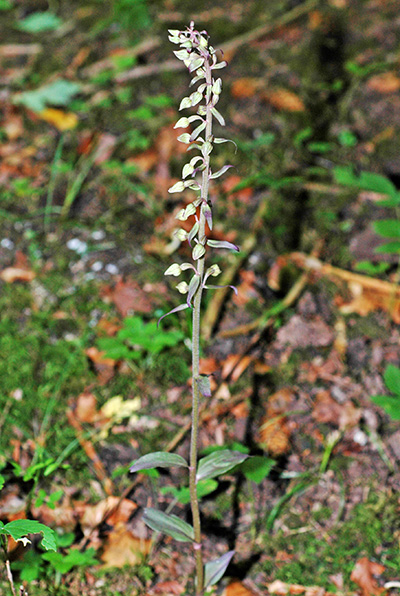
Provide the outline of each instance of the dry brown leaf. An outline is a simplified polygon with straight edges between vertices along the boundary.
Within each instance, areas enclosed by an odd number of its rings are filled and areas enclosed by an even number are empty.
[[[9,283],[13,283],[17,281],[30,282],[37,276],[32,270],[19,268],[20,267],[8,267],[0,272],[0,277],[4,282]]]
[[[101,385],[105,385],[108,381],[112,379],[115,373],[115,369],[116,361],[113,359],[104,357],[105,352],[99,350],[94,346],[93,346],[85,350],[85,353],[92,362],[97,374],[97,380]]]
[[[110,496],[94,505],[84,505],[80,510],[80,519],[83,532],[86,537],[92,530],[98,526],[106,519],[108,524],[114,526],[118,526],[122,524],[126,524],[133,512],[137,509],[137,505],[132,501],[128,499],[121,499],[116,496]]]
[[[102,296],[105,301],[113,302],[121,316],[125,317],[134,312],[143,312],[147,313],[152,312],[153,309],[151,301],[147,293],[143,291],[139,284],[134,280],[129,279],[125,281],[123,279],[119,279],[113,288],[108,286],[102,290]]]
[[[178,596],[183,593],[184,593],[185,589],[178,581],[174,580],[164,581],[158,583],[152,588],[148,594],[148,596],[158,595],[159,596]]]
[[[151,539],[146,539],[140,538],[131,533],[123,524],[119,524],[108,536],[101,558],[104,564],[103,568],[116,567],[120,568],[126,565],[136,565],[142,562],[144,557],[149,554],[151,545]]]
[[[253,97],[264,85],[263,79],[247,77],[237,79],[232,83],[231,88],[231,94],[234,98],[239,99]]]
[[[23,119],[19,114],[15,114],[11,113],[2,123],[2,127],[7,136],[10,141],[13,141],[23,136],[24,132]]]
[[[78,419],[82,422],[92,423],[98,418],[97,405],[97,399],[95,395],[89,392],[84,392],[78,396],[76,403],[75,414]]]
[[[227,379],[230,375],[230,377],[233,382],[237,381],[250,364],[254,359],[254,356],[247,355],[242,357],[240,354],[230,354],[226,359],[223,364],[221,373],[222,379]]]
[[[361,588],[363,596],[377,596],[384,591],[384,587],[379,587],[374,577],[375,575],[380,575],[385,571],[385,567],[382,565],[369,560],[366,556],[357,561],[355,566],[349,578]]]
[[[268,592],[272,594],[276,594],[279,596],[285,596],[289,591],[289,584],[282,582],[284,581],[278,580],[276,580],[271,583],[267,585]]]
[[[305,112],[305,106],[303,102],[300,97],[293,92],[286,89],[280,88],[273,91],[267,92],[262,93],[262,98],[275,108],[282,111],[297,112]]]
[[[312,320],[308,320],[297,314],[291,317],[287,324],[280,328],[277,334],[278,341],[282,344],[287,344],[295,348],[318,347],[325,347],[333,343],[334,339],[334,335],[332,330],[322,319],[319,315],[315,316]]]
[[[99,165],[110,159],[111,157],[117,142],[117,136],[109,133],[102,133],[98,138],[96,147],[93,156],[94,164]]]
[[[290,438],[291,432],[286,417],[287,412],[289,411],[295,398],[295,393],[290,388],[282,388],[274,394],[269,397],[267,404],[266,413],[262,420],[259,430],[259,442],[265,450],[274,456],[278,456],[288,452],[290,448]]]
[[[254,596],[254,592],[248,588],[240,581],[234,581],[229,584],[225,589],[222,594],[222,596]]]
[[[367,82],[367,87],[372,90],[382,94],[387,94],[397,92],[400,88],[400,78],[392,71],[384,73],[375,75],[370,78]]]
[[[52,108],[47,108],[38,113],[38,116],[43,120],[51,124],[56,127],[59,131],[63,131],[70,130],[76,127],[79,121],[77,115],[71,112],[66,112],[60,109]]]

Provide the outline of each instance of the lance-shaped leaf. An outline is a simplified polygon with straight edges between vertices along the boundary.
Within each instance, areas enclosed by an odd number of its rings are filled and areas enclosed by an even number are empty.
[[[199,388],[200,393],[205,397],[210,397],[211,395],[211,389],[209,377],[208,375],[200,375],[194,378]]]
[[[400,252],[400,241],[394,241],[386,243],[380,245],[373,250],[375,251],[373,252],[383,254],[381,253],[392,254],[399,254]]]
[[[189,284],[187,300],[187,304],[190,305],[193,297],[195,294],[199,286],[200,282],[200,276],[198,275],[194,275],[190,281]]]
[[[209,204],[207,203],[203,203],[203,208],[202,206],[204,216],[205,216],[206,221],[210,230],[212,230],[213,225],[212,216],[212,210]]]
[[[51,528],[35,520],[20,519],[12,521],[4,525],[0,526],[0,534],[11,536],[15,541],[28,542],[30,541],[25,538],[29,534],[42,534],[41,545],[47,550],[57,551],[57,547],[55,533]]]
[[[191,306],[189,305],[185,303],[186,304],[182,304],[176,307],[167,313],[163,315],[158,319],[157,326],[159,325],[161,320],[167,316],[171,314],[175,313],[188,308]]]
[[[210,179],[215,179],[219,177],[225,173],[226,171],[232,167],[234,166],[230,165],[225,165],[218,171],[214,173],[210,176]]]
[[[211,111],[213,115],[222,126],[225,126],[225,121],[223,117],[218,110],[214,107],[211,110]]]
[[[152,529],[155,531],[164,533],[181,542],[194,542],[194,532],[193,527],[175,515],[169,515],[152,508],[145,508],[143,517],[143,521]]]
[[[130,470],[131,473],[137,472],[141,470],[152,469],[158,467],[166,468],[174,466],[188,467],[188,465],[184,458],[177,454],[170,453],[164,452],[155,452],[143,456],[136,460],[131,467]]]
[[[220,557],[212,561],[206,562],[204,570],[204,577],[205,589],[217,583],[223,576],[231,560],[235,553],[235,551],[229,551]]]
[[[230,139],[226,139],[221,137],[215,137],[213,140],[214,143],[216,144],[220,144],[224,143],[229,142],[233,143],[235,146],[235,151],[237,151],[237,145],[234,141]]]
[[[222,241],[218,240],[208,239],[207,242],[208,246],[212,247],[213,248],[223,248],[236,251],[239,252],[240,248],[236,245],[227,241]]]
[[[221,69],[227,66],[227,62],[226,61],[222,61],[218,63],[215,63],[217,64],[211,66],[211,70]]]
[[[206,122],[202,122],[192,133],[190,136],[190,142],[192,142],[197,139],[197,138],[200,134],[205,128],[206,126]]]
[[[188,241],[190,246],[192,246],[192,242],[194,238],[197,235],[200,225],[198,220],[193,226],[188,236]]]
[[[238,294],[238,292],[236,287],[232,285],[211,285],[207,284],[202,286],[206,289],[223,289],[227,287],[231,288],[234,291],[237,296]]]
[[[220,450],[222,451],[217,451],[203,458],[199,462],[198,470],[196,476],[197,480],[212,478],[224,474],[239,464],[246,460],[249,456],[246,454],[241,453],[237,451],[227,450]]]
[[[374,231],[381,236],[389,238],[400,238],[400,222],[396,219],[389,219],[385,220],[379,220],[374,222],[373,225]]]

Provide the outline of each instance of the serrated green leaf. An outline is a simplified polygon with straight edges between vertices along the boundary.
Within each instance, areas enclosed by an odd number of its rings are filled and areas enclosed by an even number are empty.
[[[397,394],[396,396],[380,395],[372,396],[371,399],[375,404],[384,409],[387,414],[394,420],[400,420],[400,396]]]
[[[227,450],[222,450],[213,453],[203,458],[199,462],[198,470],[196,476],[198,480],[212,478],[224,474],[239,464],[246,460],[249,456],[246,454],[241,453],[237,451]]]
[[[400,396],[400,368],[390,363],[386,368],[383,377],[387,388],[392,392]]]
[[[0,529],[1,533],[10,535],[15,541],[21,540],[29,534],[42,534],[41,545],[47,550],[57,550],[56,539],[54,531],[47,526],[35,520],[30,520],[23,519],[12,521],[4,525],[4,527]]]
[[[391,238],[400,238],[400,224],[399,220],[392,219],[383,220],[375,221],[373,224],[374,231],[378,234],[384,237]]]
[[[188,465],[184,458],[177,454],[170,453],[164,452],[155,452],[148,454],[144,455],[134,462],[130,468],[131,473],[137,472],[141,470],[150,469],[159,467],[166,468],[174,466],[188,467]]]
[[[246,478],[254,482],[259,483],[263,481],[268,475],[275,464],[275,460],[266,457],[258,456],[253,456],[246,461],[242,464],[240,469]]]
[[[164,533],[181,542],[194,542],[194,532],[193,527],[176,516],[166,514],[158,510],[151,508],[146,508],[144,511],[143,520],[149,527],[155,531]]]
[[[206,589],[211,586],[216,584],[221,578],[224,574],[231,560],[235,553],[235,551],[229,551],[217,559],[213,561],[207,562],[204,569],[204,581]]]

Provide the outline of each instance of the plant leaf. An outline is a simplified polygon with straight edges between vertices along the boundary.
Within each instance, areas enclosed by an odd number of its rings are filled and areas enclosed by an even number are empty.
[[[374,231],[381,236],[388,238],[400,238],[400,221],[393,219],[383,220],[375,221],[373,224]]]
[[[158,467],[167,468],[173,466],[189,467],[184,458],[177,454],[170,453],[164,452],[152,452],[154,453],[147,454],[141,457],[134,462],[130,469],[131,473],[137,472],[141,470],[154,468]]]
[[[354,174],[352,168],[346,167],[336,167],[333,171],[334,177],[336,182],[343,185],[366,190],[374,192],[387,194],[392,196],[396,194],[396,188],[389,179],[381,175],[370,172],[361,172],[359,176]]]
[[[205,565],[204,571],[205,579],[204,578],[205,585],[205,589],[217,583],[221,578],[224,574],[231,560],[235,553],[233,550],[226,553],[220,557],[212,561],[207,562]]]
[[[167,316],[176,312],[189,308],[189,305],[185,303],[186,304],[182,304],[176,307],[167,313],[163,315],[158,319],[157,326],[158,326],[161,320]]]
[[[253,456],[243,463],[240,469],[246,478],[254,482],[259,483],[266,478],[271,470],[275,464],[275,460],[266,457],[258,456]]]
[[[246,454],[241,453],[237,451],[227,450],[221,450],[210,454],[199,461],[198,471],[196,476],[197,480],[212,478],[224,474],[239,464],[246,460],[249,456]]]
[[[209,377],[206,375],[200,375],[195,378],[195,380],[198,385],[200,393],[205,397],[210,397],[211,395],[211,390]]]
[[[383,253],[388,254],[399,254],[400,252],[400,241],[394,241],[386,243],[380,245],[374,249],[374,252],[379,254]]]
[[[57,546],[55,536],[55,532],[47,526],[35,520],[19,519],[21,520],[15,520],[5,524],[3,528],[0,528],[0,533],[10,535],[16,541],[21,540],[29,534],[42,534],[41,545],[47,550],[57,550]]]
[[[371,397],[371,399],[375,404],[384,409],[387,414],[394,420],[400,420],[400,395],[397,393],[395,397],[386,395],[376,395]]]
[[[400,368],[390,363],[386,368],[383,376],[387,388],[392,392],[400,396]]]
[[[143,518],[144,521],[149,527],[155,531],[161,532],[166,534],[181,542],[194,542],[194,532],[193,527],[174,515],[169,515],[152,508],[145,508]]]
[[[215,179],[219,177],[225,173],[229,168],[234,167],[231,165],[225,165],[218,171],[214,173],[210,176],[210,179]]]
[[[236,251],[239,252],[240,250],[238,246],[231,243],[227,241],[222,241],[218,240],[208,239],[207,242],[208,246],[212,247],[213,248],[223,248]]]

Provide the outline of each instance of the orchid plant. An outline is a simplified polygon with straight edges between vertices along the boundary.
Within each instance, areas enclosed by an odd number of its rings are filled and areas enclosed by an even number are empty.
[[[191,271],[191,279],[177,284],[177,290],[186,296],[186,301],[161,317],[187,309],[192,309],[192,418],[189,462],[176,453],[157,452],[145,455],[132,464],[131,473],[158,467],[180,466],[188,469],[192,525],[171,514],[167,514],[157,509],[145,508],[144,521],[152,529],[193,545],[196,572],[195,591],[196,596],[202,595],[207,588],[217,583],[224,573],[234,553],[230,551],[207,563],[203,562],[201,524],[199,506],[199,483],[216,477],[227,472],[245,460],[249,456],[240,452],[226,449],[214,452],[198,461],[199,408],[201,399],[212,396],[208,376],[200,374],[200,325],[201,303],[204,289],[224,287],[209,284],[210,278],[217,276],[222,272],[217,264],[212,264],[206,268],[206,258],[209,249],[220,248],[239,251],[238,247],[230,242],[212,239],[208,234],[212,231],[213,223],[212,205],[209,196],[210,181],[221,176],[232,166],[227,164],[214,173],[211,168],[210,159],[214,144],[229,142],[226,138],[214,137],[213,132],[214,119],[222,126],[226,125],[224,119],[216,107],[222,90],[221,78],[214,78],[214,72],[227,66],[225,61],[218,61],[217,52],[209,43],[206,31],[197,32],[192,21],[186,30],[169,30],[169,40],[181,48],[173,53],[183,62],[193,76],[190,86],[200,83],[196,90],[182,100],[178,110],[197,107],[196,113],[179,119],[174,128],[187,128],[196,123],[194,130],[180,135],[177,140],[188,145],[187,151],[198,151],[183,168],[182,179],[169,189],[169,193],[180,193],[188,189],[195,190],[196,198],[179,211],[176,217],[180,221],[195,219],[191,230],[177,229],[176,234],[180,241],[187,241],[191,249],[192,262],[174,263],[165,271],[165,275],[178,276],[187,271]]]

